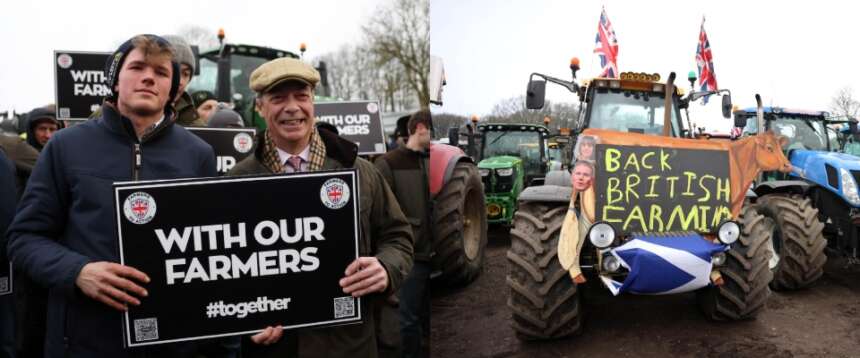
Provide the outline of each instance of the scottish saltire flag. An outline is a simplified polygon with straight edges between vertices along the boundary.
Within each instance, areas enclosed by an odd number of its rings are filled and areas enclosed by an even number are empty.
[[[594,52],[599,57],[601,66],[601,71],[598,77],[617,78],[619,74],[617,65],[618,45],[614,31],[604,9],[603,9],[600,16]]]
[[[696,55],[696,59],[698,70],[700,90],[705,91],[716,91],[718,88],[717,81],[715,76],[713,60],[711,48],[704,27],[704,19],[703,17],[700,31]],[[710,96],[705,96],[702,103],[706,104]]]
[[[704,287],[710,283],[710,274],[712,270],[711,257],[716,253],[727,250],[728,246],[721,244],[715,244],[694,233],[677,236],[637,235],[623,245],[611,250],[611,254],[616,257],[629,272],[623,283],[602,275],[601,277],[614,296],[626,292],[641,294],[671,294],[691,291]]]

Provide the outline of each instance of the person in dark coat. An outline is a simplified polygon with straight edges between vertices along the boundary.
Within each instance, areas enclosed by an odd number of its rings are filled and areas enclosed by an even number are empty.
[[[212,92],[204,90],[198,91],[191,94],[191,98],[195,104],[195,108],[198,114],[198,117],[204,122],[208,124],[210,118],[219,108],[219,104],[215,96]]]
[[[15,213],[16,193],[16,177],[14,164],[7,157],[4,150],[0,147],[0,265],[4,266],[0,272],[10,272],[6,275],[0,273],[0,357],[7,357],[14,358],[16,353],[15,340],[15,304],[14,295],[8,293],[12,278],[6,253],[6,242],[5,233]]]
[[[27,114],[27,143],[40,152],[54,134],[57,131],[63,127],[61,123],[56,118],[54,110],[49,106],[36,108]]]
[[[109,58],[105,71],[107,83],[114,93],[105,99],[100,117],[58,132],[45,146],[35,167],[8,233],[8,252],[14,265],[49,290],[45,357],[124,357],[155,356],[159,358],[193,356],[190,344],[179,343],[136,349],[124,349],[120,313],[146,299],[149,276],[135,268],[119,264],[116,220],[112,186],[113,182],[216,176],[214,149],[199,138],[174,123],[172,107],[167,104],[178,91],[178,63],[174,61],[171,45],[156,35],[138,35],[122,44]]]
[[[47,290],[36,284],[26,275],[17,270],[13,275],[15,283],[14,287],[15,315],[16,324],[15,329],[16,348],[17,356],[24,357],[43,357],[43,349],[46,315]],[[21,196],[38,158],[40,152],[36,148],[42,148],[37,140],[35,128],[27,120],[27,115],[22,120],[23,126],[28,134],[27,139],[0,134],[0,149],[13,164],[15,171],[16,190],[13,203],[13,215],[15,205]],[[29,116],[37,119],[41,128],[40,132],[46,144],[53,132],[46,133],[46,129],[56,128],[59,124],[53,117],[54,113],[46,108],[37,108],[30,112]],[[4,245],[0,250],[6,249]]]
[[[23,192],[24,187],[35,165],[39,152],[20,137],[16,136],[11,136],[0,134],[0,150],[4,151],[8,159],[13,162],[16,170],[16,178],[17,198],[19,198]]]
[[[429,281],[432,268],[430,261],[432,254],[432,213],[433,207],[429,187],[429,149],[431,141],[431,115],[429,110],[421,110],[412,115],[408,122],[408,136],[404,146],[400,146],[377,159],[375,164],[392,189],[412,228],[414,239],[414,264],[412,270],[406,278],[398,294],[399,298],[400,335],[402,343],[402,357],[429,357],[428,345],[422,343],[428,336],[423,328],[429,320]]]

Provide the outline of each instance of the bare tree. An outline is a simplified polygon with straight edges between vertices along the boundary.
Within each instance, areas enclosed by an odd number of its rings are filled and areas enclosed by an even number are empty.
[[[382,62],[377,60],[374,54],[363,44],[357,45],[344,45],[334,52],[322,55],[315,60],[327,62],[332,96],[345,100],[378,100],[385,111],[393,112],[411,110],[417,108],[417,97],[406,82],[406,74],[402,67],[394,61]]]
[[[469,121],[468,117],[447,113],[440,113],[436,114],[433,114],[432,119],[436,139],[437,138],[447,138],[449,128],[461,127]]]
[[[831,100],[831,105],[830,107],[832,114],[841,117],[853,118],[856,119],[860,113],[860,101],[859,101],[853,97],[853,90],[848,86],[841,88]]]
[[[200,50],[203,51],[218,47],[219,43],[217,36],[217,32],[207,28],[197,25],[183,25],[178,30],[177,34],[182,37],[191,45],[197,45]]]
[[[353,74],[354,60],[353,54],[356,53],[354,47],[347,44],[342,46],[334,52],[325,54],[315,59],[318,61],[323,61],[327,63],[328,78],[332,96],[343,100],[359,99],[355,83],[355,77]]]
[[[375,55],[376,62],[380,65],[393,61],[404,69],[404,76],[402,80],[408,85],[417,97],[417,101],[422,108],[429,108],[429,0],[393,0],[390,4],[381,8],[378,16],[374,17],[363,29],[371,52]]]
[[[579,106],[574,104],[562,103],[553,103],[547,100],[543,108],[539,110],[531,110],[526,108],[525,103],[525,96],[517,96],[500,101],[493,108],[490,115],[483,120],[489,123],[514,123],[543,124],[545,118],[549,118],[550,122],[549,127],[552,131],[562,127],[573,128],[579,117]]]

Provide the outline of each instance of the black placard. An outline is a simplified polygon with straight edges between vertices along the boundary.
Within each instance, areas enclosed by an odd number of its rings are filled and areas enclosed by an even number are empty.
[[[724,220],[731,218],[730,206],[731,190],[728,151],[654,147],[607,145],[597,144],[596,169],[594,184],[596,193],[596,214],[598,219],[612,224],[616,231],[621,233],[682,231],[711,232]]]
[[[144,271],[152,281],[145,286],[149,293],[138,306],[132,306],[123,316],[126,346],[136,346],[255,333],[267,326],[280,324],[287,329],[361,322],[361,301],[343,293],[339,283],[348,264],[358,257],[358,178],[354,170],[254,177],[224,178],[126,183],[115,184],[116,211],[121,263]],[[185,250],[179,250],[185,240]]]
[[[0,248],[0,296],[10,294],[13,292],[13,274],[12,265],[7,256],[5,248]]]
[[[224,174],[243,159],[253,154],[256,146],[255,140],[256,130],[253,128],[218,128],[188,127],[187,129],[199,137],[212,146],[216,156],[218,174]]]
[[[104,82],[104,70],[109,53],[95,52],[54,51],[55,78],[56,118],[63,120],[86,120],[102,103],[104,97],[110,94],[111,89]]]
[[[356,102],[326,102],[314,104],[315,117],[321,121],[327,122],[336,126],[341,136],[357,144],[359,155],[384,154],[386,150],[385,137],[378,103],[374,101],[358,101]]]

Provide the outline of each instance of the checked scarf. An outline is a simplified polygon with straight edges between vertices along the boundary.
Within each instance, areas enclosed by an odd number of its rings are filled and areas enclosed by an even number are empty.
[[[270,131],[267,129],[264,136],[264,141],[262,151],[262,164],[273,173],[285,173],[284,163],[281,163],[276,148],[272,139]],[[326,148],[315,126],[311,133],[308,168],[310,172],[318,171],[322,169],[326,154]]]

